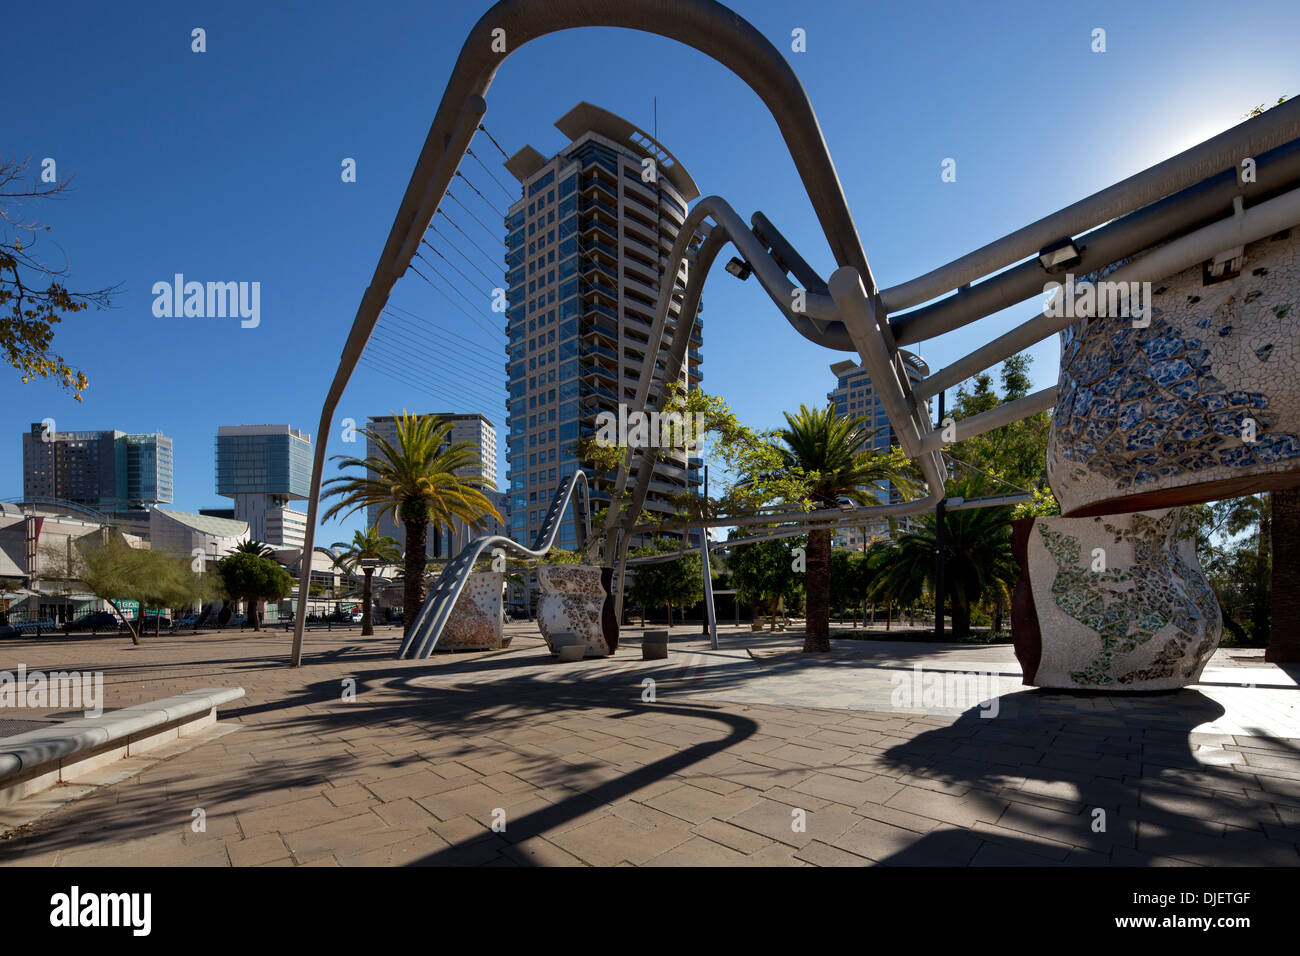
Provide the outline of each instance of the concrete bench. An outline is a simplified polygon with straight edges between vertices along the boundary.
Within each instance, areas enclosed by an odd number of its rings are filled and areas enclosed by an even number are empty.
[[[118,760],[155,748],[216,723],[216,707],[245,696],[243,687],[199,689],[175,696],[106,713],[98,717],[74,719],[0,740],[0,807]]]

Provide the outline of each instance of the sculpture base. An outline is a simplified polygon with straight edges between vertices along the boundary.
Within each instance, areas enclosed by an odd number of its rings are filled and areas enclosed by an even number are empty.
[[[1221,620],[1217,600],[1197,561],[1193,531],[1182,508],[1112,517],[1024,519],[1013,524],[1013,549],[1022,569],[1012,606],[1013,641],[1026,684],[1039,687],[1119,692],[1174,690],[1196,682],[1220,640]]]

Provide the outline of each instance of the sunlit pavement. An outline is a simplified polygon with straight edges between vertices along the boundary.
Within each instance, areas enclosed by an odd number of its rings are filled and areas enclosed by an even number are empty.
[[[565,664],[552,661],[532,624],[508,624],[512,645],[499,652],[437,655],[430,661],[395,661],[398,631],[311,631],[305,667],[288,669],[286,634],[164,637],[135,649],[122,637],[0,642],[0,669],[103,670],[109,709],[202,687],[242,685],[248,694],[220,714],[239,730],[159,760],[132,761],[128,776],[104,787],[61,787],[0,810],[0,863],[7,865],[369,865],[436,864],[532,865],[1201,864],[1297,865],[1300,859],[1300,719],[1295,670],[1264,664],[1259,650],[1220,650],[1197,686],[1177,693],[1122,696],[1061,694],[1024,688],[1010,646],[836,640],[831,655],[801,655],[799,632],[761,633],[725,625],[716,651],[696,626],[674,628],[668,660],[641,661],[638,628],[627,628],[614,658]]]

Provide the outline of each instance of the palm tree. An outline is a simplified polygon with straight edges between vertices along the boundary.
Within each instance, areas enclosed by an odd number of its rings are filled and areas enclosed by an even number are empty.
[[[1011,554],[1010,508],[991,507],[946,512],[944,530],[945,589],[951,604],[954,637],[963,638],[969,635],[971,608],[993,589],[997,600],[1002,586],[1013,587],[1019,571]],[[872,588],[872,596],[890,596],[904,604],[915,600],[927,585],[933,593],[936,553],[938,549],[935,514],[927,513],[917,518],[913,527],[873,552],[871,565],[876,574]],[[949,482],[948,497],[977,498],[984,490],[982,483],[968,479]],[[943,608],[936,607],[935,614],[943,614]]]
[[[480,475],[481,461],[471,442],[449,442],[453,425],[431,416],[408,415],[405,411],[395,418],[396,440],[393,444],[369,428],[361,430],[378,452],[363,459],[349,456],[333,456],[341,468],[360,468],[362,476],[341,476],[326,481],[326,496],[342,498],[323,515],[325,520],[340,514],[346,516],[369,506],[378,506],[377,518],[389,513],[405,527],[404,591],[404,627],[409,629],[423,603],[427,532],[431,523],[435,529],[450,529],[455,518],[478,530],[488,518],[503,520],[481,489],[492,484]]]
[[[268,544],[251,538],[250,540],[242,542],[233,549],[233,553],[241,553],[252,554],[261,557],[272,557],[274,551]]]
[[[859,505],[879,503],[881,490],[878,486],[887,482],[908,493],[915,486],[904,465],[891,456],[871,451],[866,417],[841,417],[832,404],[820,410],[802,405],[797,414],[784,413],[788,426],[777,433],[784,446],[778,448],[786,470],[805,483],[807,497],[814,509],[834,508],[843,498]],[[810,528],[806,553],[805,652],[829,651],[830,528]]]
[[[360,566],[364,576],[362,594],[362,636],[373,636],[372,607],[372,579],[376,563],[393,564],[400,560],[402,555],[399,543],[392,536],[381,536],[374,525],[355,532],[351,543],[337,542],[330,546],[335,553],[334,564],[353,575]]]

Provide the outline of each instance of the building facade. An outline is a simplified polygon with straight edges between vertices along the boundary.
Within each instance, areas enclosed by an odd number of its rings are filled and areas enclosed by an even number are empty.
[[[497,451],[497,430],[491,421],[481,414],[468,414],[437,412],[430,414],[441,422],[450,422],[453,426],[448,439],[451,444],[467,442],[478,452],[480,465],[476,468],[461,469],[457,473],[465,477],[478,476],[490,483],[480,490],[495,503],[504,518],[506,513],[500,509],[500,500],[496,495]],[[426,554],[431,558],[446,558],[452,556],[472,538],[482,534],[506,534],[506,526],[491,520],[484,530],[474,531],[458,519],[451,530],[430,528],[426,539]],[[368,506],[366,515],[368,525],[376,526],[380,534],[392,537],[405,549],[405,528],[391,511],[381,516],[377,506]],[[391,416],[370,416],[366,429],[389,443],[397,443],[396,420]],[[366,457],[374,456],[379,452],[375,442],[367,437]]]
[[[30,501],[65,501],[109,515],[137,513],[141,516],[150,505],[171,503],[173,495],[173,452],[171,438],[161,434],[131,434],[113,430],[58,432],[44,423],[34,423],[22,437],[23,456],[24,498]]]
[[[865,427],[872,432],[869,447],[875,451],[886,451],[898,442],[882,403],[873,386],[869,373],[861,364],[846,360],[831,365],[830,370],[836,377],[836,387],[826,396],[841,417],[865,417]],[[837,530],[833,538],[832,546],[859,549],[871,540],[888,534],[888,526],[884,519],[874,519],[863,527]],[[899,350],[908,379],[914,384],[930,375],[928,366],[917,354],[904,350]],[[900,500],[897,490],[887,485],[881,489],[881,500],[895,501]]]
[[[582,102],[554,124],[571,142],[549,160],[529,145],[518,151],[505,165],[522,185],[522,196],[509,207],[506,221],[509,511],[511,538],[530,546],[561,482],[581,466],[574,446],[596,432],[596,416],[603,411],[617,416],[620,404],[632,406],[641,377],[654,371],[649,339],[668,256],[698,188],[683,166],[661,145],[621,117]],[[662,515],[677,513],[669,497],[699,488],[700,460],[679,455],[657,463],[644,509]],[[688,389],[700,382],[702,322],[697,322],[681,374]],[[614,476],[606,473],[593,479],[593,507],[607,506]],[[577,547],[572,523],[564,521],[556,544],[568,550]],[[669,310],[668,333],[675,329],[682,295],[677,293]],[[685,286],[685,264],[675,278]]]
[[[306,515],[289,507],[291,501],[307,500],[310,488],[312,453],[310,436],[286,425],[240,425],[219,427],[216,439],[216,492],[234,500],[234,520],[247,523],[252,538],[276,547],[302,547],[305,541]]]

